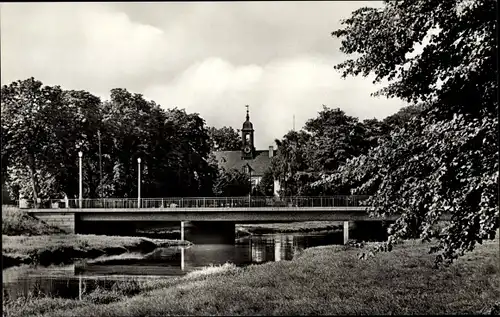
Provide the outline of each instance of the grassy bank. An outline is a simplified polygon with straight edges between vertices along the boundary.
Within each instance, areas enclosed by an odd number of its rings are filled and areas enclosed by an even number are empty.
[[[284,261],[240,268],[229,265],[191,274],[186,277],[169,280],[155,280],[136,286],[133,293],[117,295],[92,295],[96,298],[108,296],[108,300],[77,300],[46,298],[27,301],[22,305],[18,303],[4,303],[4,311],[8,311],[10,316],[26,316],[40,314],[44,316],[136,316],[171,315],[252,315],[379,314],[464,314],[489,313],[500,297],[499,243],[498,239],[487,242],[449,267],[433,269],[434,256],[428,254],[429,245],[414,241],[399,245],[391,252],[378,254],[366,260],[358,260],[359,249],[341,246],[320,247],[308,249],[292,261]]]
[[[188,243],[177,240],[163,240],[134,237],[105,236],[91,235],[59,234],[57,235],[25,236],[12,236],[2,235],[3,267],[7,267],[18,264],[40,264],[44,265],[70,263],[79,258],[94,258],[103,255],[113,255],[136,251],[149,252],[159,247],[165,247],[184,244]]]
[[[252,234],[284,233],[303,232],[323,231],[330,230],[342,230],[342,223],[336,222],[312,221],[306,222],[277,223],[251,224],[238,224],[236,229],[244,232],[248,232]]]
[[[19,209],[11,206],[2,206],[2,255],[4,268],[21,264],[40,264],[44,265],[70,263],[79,258],[93,258],[103,255],[113,255],[136,251],[149,252],[156,248],[187,244],[178,240],[151,239],[136,237],[105,236],[65,234],[58,228],[51,226]]]
[[[31,236],[36,235],[41,235],[60,234],[64,232],[58,228],[51,226],[40,220],[13,206],[2,206],[2,234],[14,236],[19,235]]]

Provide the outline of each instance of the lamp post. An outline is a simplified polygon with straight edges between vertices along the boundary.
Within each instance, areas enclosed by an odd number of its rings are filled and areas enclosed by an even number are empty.
[[[138,165],[138,208],[142,207],[141,206],[141,201],[140,203],[141,197],[141,170],[140,166],[141,162],[141,158],[139,158],[137,159]]]
[[[79,160],[79,208],[82,208],[83,197],[82,172],[82,160],[83,152],[81,151],[78,152]]]
[[[100,193],[100,197],[103,198],[102,191],[102,164],[101,145],[101,137],[100,130],[97,131],[98,138],[98,142],[99,158],[99,172],[100,176],[99,185]]]
[[[250,185],[249,200],[249,207],[251,207],[251,197],[252,189],[253,185],[251,175],[251,168],[252,167],[248,166],[249,173]]]

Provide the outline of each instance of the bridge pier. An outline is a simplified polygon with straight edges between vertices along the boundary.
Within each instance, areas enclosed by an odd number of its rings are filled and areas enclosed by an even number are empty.
[[[346,245],[349,239],[349,221],[344,221],[343,224],[343,244]]]
[[[234,244],[235,238],[235,222],[229,221],[187,221],[185,222],[181,222],[181,239],[185,239],[196,244]]]

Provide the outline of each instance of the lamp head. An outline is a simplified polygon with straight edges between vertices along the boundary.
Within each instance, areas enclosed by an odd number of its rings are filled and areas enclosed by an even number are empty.
[[[80,152],[79,150],[78,155],[80,158],[83,156],[83,152],[81,151]]]
[[[141,158],[138,158],[137,161],[140,165],[141,162]]]

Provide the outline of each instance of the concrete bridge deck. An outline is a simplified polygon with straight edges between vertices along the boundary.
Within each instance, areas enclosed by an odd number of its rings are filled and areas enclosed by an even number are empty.
[[[46,204],[27,205],[24,209],[32,215],[51,224],[73,233],[87,232],[93,223],[100,223],[104,225],[111,222],[121,223],[123,227],[132,226],[134,222],[180,222],[182,237],[184,237],[184,222],[194,222],[200,230],[213,231],[215,227],[216,234],[224,235],[228,237],[226,241],[234,240],[234,223],[241,223],[318,221],[344,221],[344,241],[348,239],[349,221],[395,221],[399,215],[387,215],[383,217],[370,217],[371,208],[362,203],[370,196],[331,196],[327,197],[284,197],[277,199],[273,197],[219,197],[179,198],[115,199],[90,199],[56,200]]]
[[[32,209],[26,210],[31,214],[38,217],[45,217],[49,215],[73,215],[82,221],[222,221],[245,222],[259,222],[263,221],[270,222],[297,221],[355,221],[386,220],[394,220],[398,217],[393,215],[382,218],[373,218],[369,216],[369,207],[242,207],[210,208],[206,208],[88,208],[76,209],[72,208],[54,209]]]

